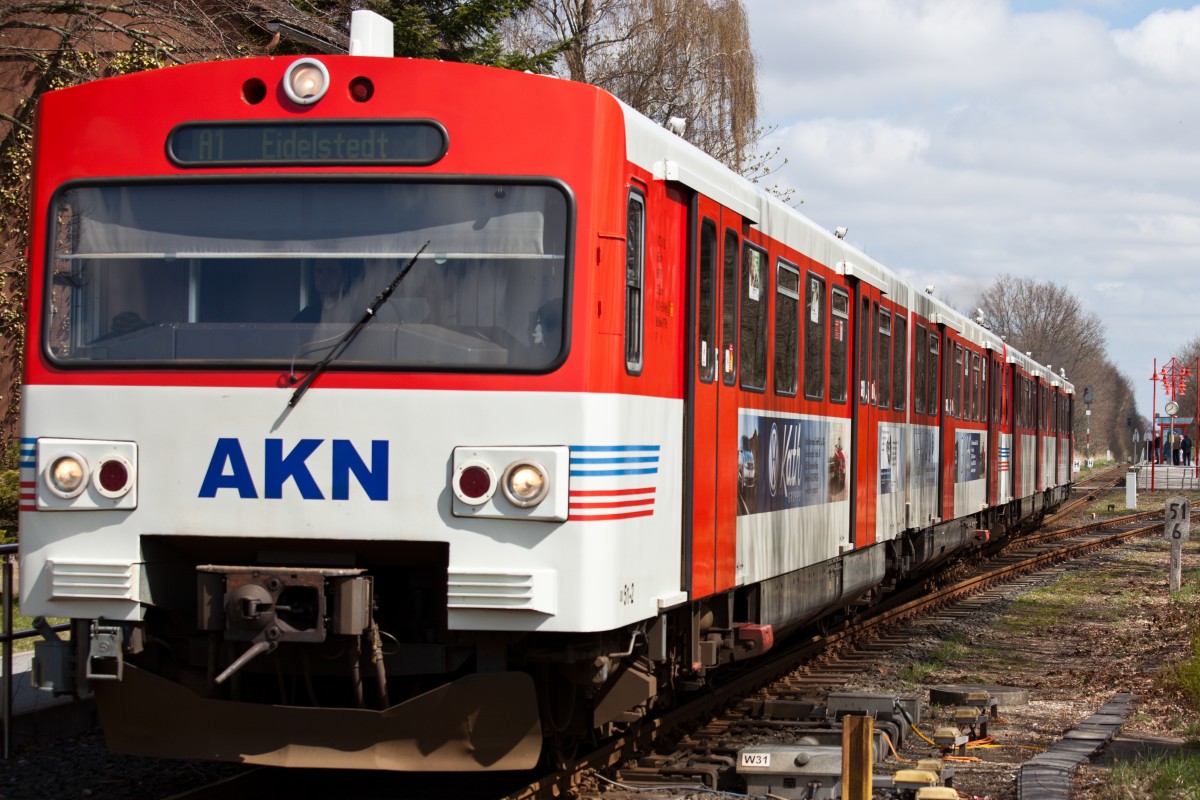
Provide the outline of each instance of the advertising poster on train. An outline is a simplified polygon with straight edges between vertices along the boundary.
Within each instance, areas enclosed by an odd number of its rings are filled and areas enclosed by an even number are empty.
[[[938,480],[938,449],[939,433],[936,428],[920,427],[914,427],[912,431],[913,451],[912,465],[913,473],[913,484],[915,489],[930,488],[936,488]]]
[[[743,412],[739,416],[738,487],[738,516],[803,507],[845,500],[847,496],[848,456],[845,447],[849,425],[844,421],[761,416]]]
[[[901,426],[889,424],[879,424],[879,476],[878,491],[880,495],[887,495],[903,490],[905,460],[903,430]]]
[[[956,439],[956,482],[960,483],[979,479],[983,477],[982,443],[983,433],[977,432],[958,432]]]

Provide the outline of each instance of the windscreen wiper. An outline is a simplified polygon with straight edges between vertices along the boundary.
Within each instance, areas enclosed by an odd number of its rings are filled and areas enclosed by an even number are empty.
[[[325,357],[315,365],[296,387],[288,403],[289,408],[295,406],[315,380],[330,363],[344,352],[373,317],[382,304],[387,301],[422,253],[430,243],[428,239],[418,250],[390,283],[378,294],[365,311],[364,315],[336,342]]]

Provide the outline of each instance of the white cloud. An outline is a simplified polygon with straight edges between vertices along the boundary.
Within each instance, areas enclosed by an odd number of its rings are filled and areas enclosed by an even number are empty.
[[[763,122],[778,126],[770,141],[790,160],[777,178],[796,187],[804,211],[825,227],[847,225],[852,243],[921,284],[936,283],[939,294],[965,307],[1001,273],[1035,276],[1065,285],[1106,321],[1112,357],[1138,388],[1154,357],[1166,359],[1200,330],[1200,107],[1194,100],[1200,73],[1200,7],[1179,11],[1154,11],[1115,30],[1099,13],[1130,14],[1129,3],[1060,2],[1055,8],[1023,14],[1001,0],[841,0],[835,3],[786,0],[745,0],[759,61]],[[1175,312],[1148,337],[1146,324],[1168,299]]]
[[[1127,59],[1151,71],[1163,79],[1183,83],[1200,83],[1200,7],[1187,10],[1157,11],[1131,30],[1114,31],[1113,37],[1119,52]]]

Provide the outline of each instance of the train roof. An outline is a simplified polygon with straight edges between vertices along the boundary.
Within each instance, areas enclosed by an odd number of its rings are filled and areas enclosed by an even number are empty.
[[[1074,394],[1074,387],[1066,378],[1007,345],[999,335],[924,290],[920,290],[887,267],[846,242],[757,185],[728,169],[725,165],[677,135],[618,100],[624,115],[627,156],[629,160],[650,172],[657,179],[682,183],[729,208],[771,237],[823,264],[832,266],[837,273],[854,277],[880,289],[890,297],[936,323],[947,325],[969,341],[1000,353],[1027,373],[1061,387],[1068,394]]]

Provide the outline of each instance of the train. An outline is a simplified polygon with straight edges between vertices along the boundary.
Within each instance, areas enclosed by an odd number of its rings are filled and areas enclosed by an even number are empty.
[[[33,678],[39,689],[94,697],[109,748],[119,752],[282,766],[409,771],[522,770],[585,739],[623,731],[794,632],[858,612],[901,584],[1039,520],[1071,491],[1073,384],[999,337],[601,89],[553,77],[465,64],[365,55],[266,56],[171,67],[47,92],[35,126],[27,334],[20,443],[20,601],[24,614],[70,619],[70,636],[48,632],[37,642]]]

